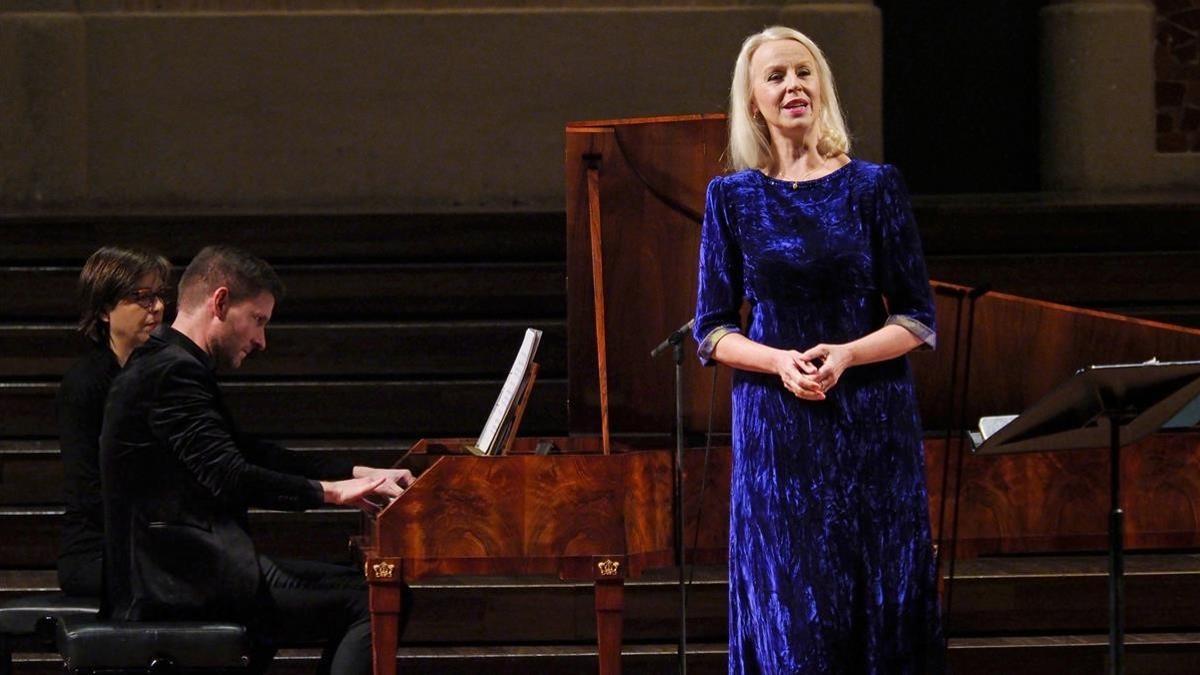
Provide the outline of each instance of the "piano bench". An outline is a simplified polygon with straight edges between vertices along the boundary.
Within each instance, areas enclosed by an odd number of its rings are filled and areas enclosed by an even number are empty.
[[[57,645],[67,672],[79,675],[114,673],[165,675],[172,673],[242,673],[249,664],[252,650],[251,641],[244,626],[231,623],[187,621],[157,622],[114,622],[66,619],[58,622]]]
[[[68,596],[61,593],[39,593],[16,597],[0,602],[0,675],[12,675],[12,654],[17,651],[26,652],[54,650],[56,625],[60,619],[94,619],[99,611],[99,599],[93,598]]]

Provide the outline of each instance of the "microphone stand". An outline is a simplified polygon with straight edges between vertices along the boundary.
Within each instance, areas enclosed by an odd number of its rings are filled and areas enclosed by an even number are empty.
[[[674,364],[676,447],[673,476],[673,498],[674,542],[676,550],[679,574],[678,582],[680,598],[680,630],[677,651],[678,669],[679,675],[686,675],[687,595],[684,534],[684,440],[683,413],[683,343],[693,325],[693,321],[689,321],[671,334],[651,352],[651,358],[656,357],[669,346],[673,349]]]
[[[967,420],[974,331],[977,300],[991,291],[991,283],[984,283],[969,290],[965,297],[968,302],[967,317],[964,372],[957,433],[958,437],[952,515],[948,569],[948,577],[946,583],[945,617],[943,625],[944,633],[947,637],[947,650],[951,619],[959,526],[959,510],[962,482],[964,471],[963,463],[966,440],[965,433],[969,426]],[[949,461],[949,446],[947,448],[947,461]]]

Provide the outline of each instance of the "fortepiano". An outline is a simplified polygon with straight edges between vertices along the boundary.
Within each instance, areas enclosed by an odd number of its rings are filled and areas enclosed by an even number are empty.
[[[410,466],[419,477],[407,491],[368,523],[368,530],[358,542],[369,587],[376,675],[394,674],[399,616],[403,613],[401,583],[445,575],[555,575],[564,580],[586,580],[594,583],[600,673],[619,674],[624,581],[648,569],[673,566],[671,453],[663,450],[637,450],[621,445],[606,455],[595,437],[588,438],[518,439],[507,456],[477,457],[464,449],[473,439],[425,439],[415,444],[397,466]],[[723,556],[728,518],[727,499],[717,486],[728,485],[727,453],[710,461],[710,483],[701,539],[702,562],[711,562]],[[551,441],[562,453],[533,455],[535,441]],[[697,505],[689,503],[689,536],[695,537]],[[687,459],[692,476],[698,476],[701,457],[694,453]]]

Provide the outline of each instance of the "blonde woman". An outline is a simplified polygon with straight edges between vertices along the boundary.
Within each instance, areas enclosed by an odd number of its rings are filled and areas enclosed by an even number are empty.
[[[701,359],[734,367],[730,558],[730,673],[915,675],[941,672],[942,649],[918,413],[906,352],[935,344],[934,309],[918,236],[902,181],[895,168],[853,159],[828,62],[812,39],[792,29],[774,26],[747,38],[737,59],[730,96],[730,174],[714,179],[708,189],[702,240],[695,331]],[[748,326],[742,328],[738,311],[745,299],[751,305]]]

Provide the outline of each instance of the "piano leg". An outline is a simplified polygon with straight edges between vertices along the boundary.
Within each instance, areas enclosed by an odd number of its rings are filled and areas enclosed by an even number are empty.
[[[595,605],[597,626],[599,675],[620,675],[621,664],[622,631],[624,602],[622,578],[608,580],[597,580],[595,584]]]
[[[400,587],[395,585],[373,584],[369,598],[371,617],[373,663],[373,675],[396,675],[396,657],[398,645],[399,618],[401,613],[402,596]]]

